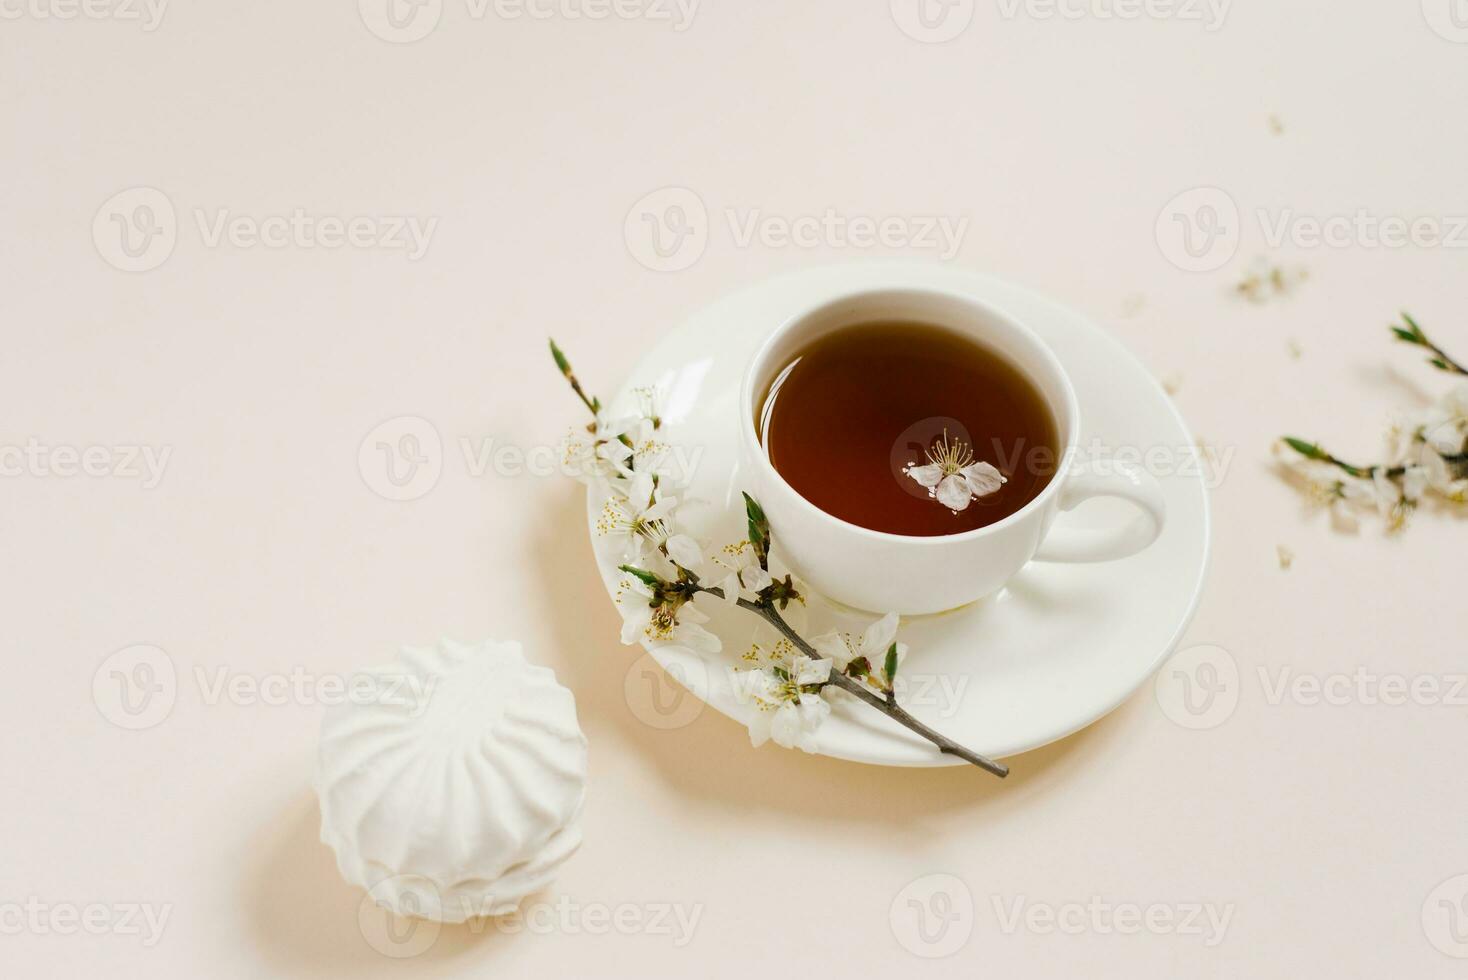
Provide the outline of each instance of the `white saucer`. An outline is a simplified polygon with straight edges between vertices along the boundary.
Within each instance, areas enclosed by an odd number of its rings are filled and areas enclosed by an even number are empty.
[[[998,759],[1031,750],[1072,733],[1107,714],[1138,689],[1172,650],[1192,617],[1202,584],[1209,547],[1208,495],[1200,472],[1160,477],[1167,498],[1167,522],[1160,539],[1143,553],[1121,561],[1090,565],[1030,564],[1000,593],[954,612],[903,621],[899,635],[912,649],[902,668],[910,686],[899,692],[915,716],[976,751]],[[880,262],[819,268],[759,284],[708,306],[667,335],[637,366],[612,407],[626,409],[631,387],[658,385],[667,441],[698,460],[689,487],[680,491],[679,529],[716,548],[745,537],[736,445],[737,400],[742,372],[765,335],[797,312],[856,288],[931,287],[967,293],[1012,315],[1052,345],[1073,379],[1082,411],[1081,447],[1098,437],[1109,447],[1185,449],[1195,443],[1167,394],[1137,360],[1099,326],[1050,300],[999,280],[944,266]],[[725,648],[709,656],[667,645],[651,651],[660,664],[697,696],[742,724],[751,709],[734,696],[729,674],[749,645],[757,618],[704,597],[698,601]],[[842,699],[819,732],[819,751],[833,757],[881,765],[936,766],[961,764],[868,707]],[[816,600],[810,606],[808,636],[834,628],[859,633],[871,618]],[[1059,522],[1100,525],[1128,515],[1125,504],[1103,499],[1062,515]],[[593,547],[609,594],[615,592],[619,554],[592,530]],[[603,498],[594,489],[588,499],[588,520],[593,526]],[[596,387],[595,371],[578,364],[582,378]]]

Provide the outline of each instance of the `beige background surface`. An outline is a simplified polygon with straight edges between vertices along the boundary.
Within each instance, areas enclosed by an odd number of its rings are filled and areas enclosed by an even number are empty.
[[[1217,29],[1179,16],[1102,19],[1100,0],[1070,19],[1000,2],[952,8],[969,26],[941,45],[905,34],[886,1],[703,2],[686,31],[651,17],[515,19],[445,0],[436,29],[411,45],[375,37],[351,2],[171,3],[154,30],[117,16],[60,20],[68,0],[0,2],[0,332],[0,445],[109,449],[93,463],[116,471],[127,445],[171,453],[162,479],[72,476],[33,462],[0,480],[5,805],[0,808],[0,971],[9,976],[782,976],[818,970],[853,976],[1460,976],[1453,943],[1467,869],[1462,704],[1272,703],[1258,673],[1461,675],[1462,521],[1424,514],[1403,539],[1335,534],[1271,473],[1268,444],[1289,429],[1369,458],[1390,413],[1446,386],[1409,351],[1389,347],[1383,326],[1404,306],[1457,350],[1466,351],[1464,251],[1438,247],[1269,247],[1253,211],[1443,218],[1462,213],[1468,55],[1443,4],[1236,0]],[[1006,784],[966,771],[885,771],[748,745],[745,732],[710,711],[671,733],[647,726],[623,695],[631,657],[589,563],[578,489],[558,477],[471,475],[458,440],[528,449],[551,444],[576,414],[543,353],[553,331],[601,388],[610,389],[646,344],[712,297],[781,270],[883,254],[940,260],[930,248],[739,245],[724,210],[791,218],[832,209],[847,217],[950,215],[970,222],[955,262],[1029,284],[1096,316],[1177,390],[1196,432],[1236,455],[1213,499],[1217,535],[1209,587],[1186,645],[1219,644],[1240,668],[1233,716],[1203,731],[1173,724],[1150,686],[1089,731],[1020,759]],[[390,959],[318,840],[310,777],[320,706],[311,697],[212,699],[199,678],[331,677],[438,635],[519,637],[575,689],[594,757],[585,846],[544,901],[641,917],[642,929],[598,935],[551,905],[535,931],[444,929],[420,956]],[[427,253],[415,261],[392,248],[211,245],[197,222],[229,215],[438,219]],[[1198,186],[1220,187],[1243,211],[1243,242],[1211,272],[1185,273],[1170,263],[1153,230],[1173,195]],[[392,503],[371,491],[357,449],[378,423],[404,415],[428,418],[444,439],[442,478],[419,500]],[[669,185],[692,189],[707,207],[707,249],[684,271],[656,272],[637,261],[623,223],[639,199]],[[1056,911],[1092,903],[1233,908],[1223,940],[1165,930],[1004,928],[1015,901]],[[123,730],[92,680],[113,653],[138,643],[166,650],[179,682],[171,713],[144,731]],[[156,269],[124,273],[108,199],[131,187],[156,187],[176,209],[177,247]],[[902,945],[909,883],[937,873],[957,877],[949,924],[952,957],[923,960]],[[1253,306],[1230,289],[1261,254],[1311,273],[1292,295]],[[122,919],[129,905],[170,916],[152,946]],[[658,907],[700,916],[688,943],[651,925]],[[94,916],[95,933],[60,934],[69,914]]]

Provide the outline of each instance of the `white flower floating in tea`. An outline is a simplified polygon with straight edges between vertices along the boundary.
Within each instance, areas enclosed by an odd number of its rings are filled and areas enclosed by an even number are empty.
[[[986,496],[999,490],[1008,481],[993,465],[975,459],[971,448],[961,440],[949,441],[946,429],[941,441],[927,450],[928,465],[918,466],[911,464],[904,468],[904,473],[929,491],[929,496],[937,500],[956,514],[966,509],[974,498]]]

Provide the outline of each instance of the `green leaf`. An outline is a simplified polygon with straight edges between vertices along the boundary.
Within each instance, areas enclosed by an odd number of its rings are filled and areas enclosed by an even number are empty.
[[[1319,445],[1293,437],[1286,436],[1283,441],[1297,452],[1309,459],[1324,459],[1327,455]]]
[[[768,556],[771,543],[768,519],[757,501],[747,493],[743,493],[746,507],[749,540],[755,549],[762,568],[768,570]]]
[[[886,655],[884,667],[884,672],[889,684],[894,680],[898,666],[898,661],[897,644],[894,642],[890,645]]]
[[[1434,357],[1436,358],[1429,359],[1429,363],[1441,370],[1445,371],[1450,370],[1450,367],[1446,361],[1439,357]]]
[[[634,576],[646,585],[650,587],[657,587],[663,584],[663,580],[657,575],[648,571],[629,565],[619,565],[619,570]]]
[[[571,367],[568,360],[564,354],[554,341],[550,338],[549,343],[550,350],[559,370],[565,375],[571,374]]]
[[[1419,343],[1419,339],[1411,332],[1400,327],[1392,326],[1391,331],[1401,341],[1415,345]]]
[[[766,516],[758,502],[751,496],[746,491],[743,495],[746,505],[746,511],[748,519],[752,525],[767,526],[768,522]]]

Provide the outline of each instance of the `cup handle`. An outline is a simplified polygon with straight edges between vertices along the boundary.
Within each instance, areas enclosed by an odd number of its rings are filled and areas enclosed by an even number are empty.
[[[1148,548],[1159,536],[1164,524],[1166,508],[1162,489],[1156,478],[1138,466],[1125,461],[1105,460],[1078,463],[1068,477],[1060,495],[1059,506],[1062,511],[1069,511],[1085,501],[1097,497],[1114,497],[1127,500],[1142,512],[1129,522],[1108,529],[1085,529],[1054,526],[1042,542],[1034,559],[1040,561],[1076,563],[1109,561],[1130,556]]]

